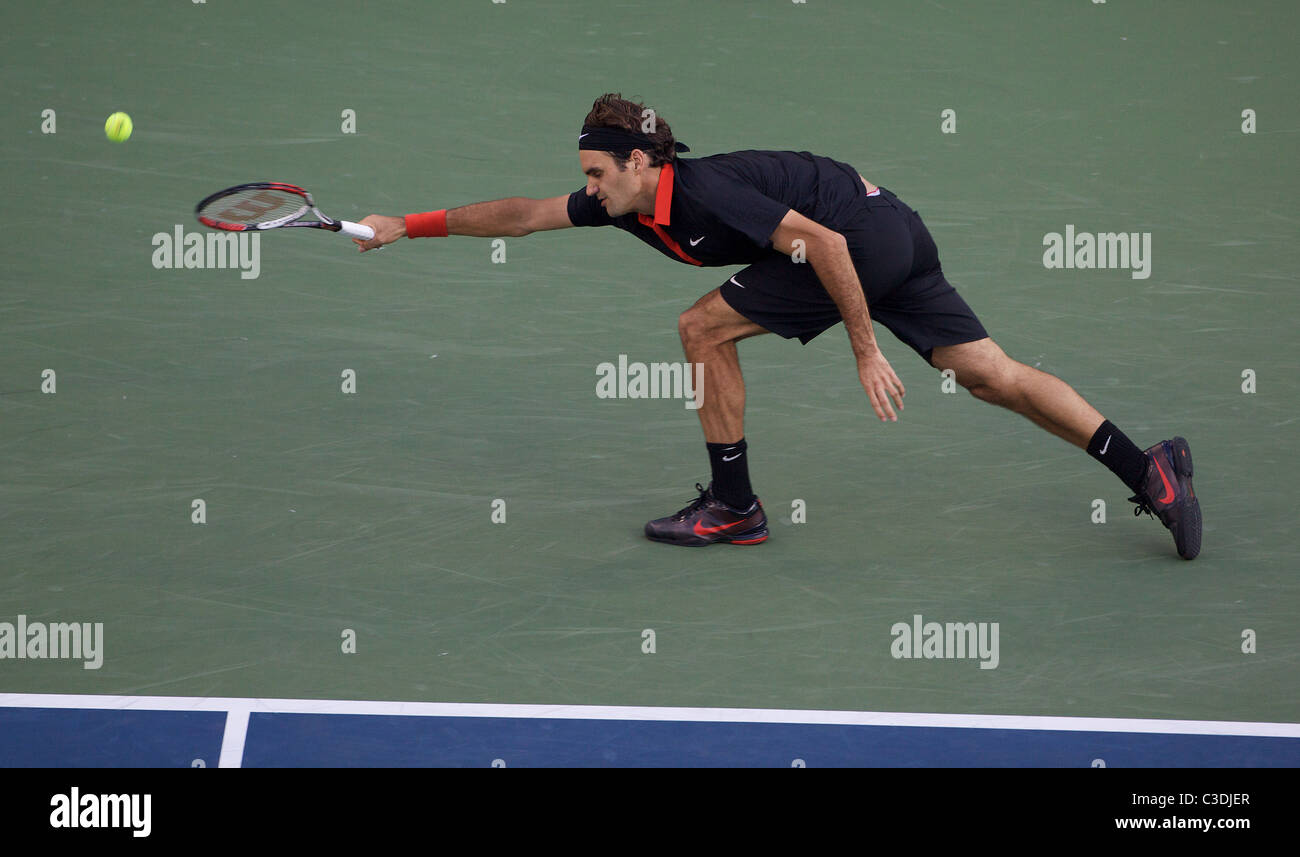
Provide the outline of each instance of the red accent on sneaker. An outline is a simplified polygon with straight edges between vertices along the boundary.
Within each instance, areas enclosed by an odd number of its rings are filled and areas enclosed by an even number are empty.
[[[1153,454],[1152,459],[1156,466],[1164,485],[1166,496],[1160,498],[1157,502],[1164,504],[1172,502],[1175,498],[1175,492],[1169,480],[1163,471],[1158,459],[1157,455]]]
[[[719,526],[711,527],[704,527],[700,521],[695,522],[693,529],[696,535],[703,537],[724,531],[743,523],[749,519],[742,519],[742,520]]]

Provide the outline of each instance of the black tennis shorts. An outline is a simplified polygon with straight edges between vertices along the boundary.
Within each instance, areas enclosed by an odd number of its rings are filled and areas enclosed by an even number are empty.
[[[879,196],[867,196],[864,186],[859,209],[850,227],[842,229],[867,301],[869,314],[929,362],[935,347],[975,341],[989,336],[979,320],[943,275],[935,242],[918,214],[883,187]],[[842,320],[839,310],[808,262],[796,263],[789,257],[779,254],[743,269],[720,287],[721,296],[731,307],[746,318],[785,338],[799,338],[803,345]]]

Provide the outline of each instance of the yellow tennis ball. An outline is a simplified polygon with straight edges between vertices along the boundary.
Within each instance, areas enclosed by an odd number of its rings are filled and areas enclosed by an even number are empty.
[[[105,124],[105,133],[109,140],[118,143],[124,142],[130,137],[133,130],[133,124],[129,115],[124,112],[116,112],[109,116]]]

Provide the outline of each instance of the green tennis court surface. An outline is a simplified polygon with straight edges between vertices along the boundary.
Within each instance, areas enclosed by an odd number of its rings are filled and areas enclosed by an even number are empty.
[[[11,693],[749,708],[1299,722],[1295,447],[1299,376],[1295,10],[1291,3],[1112,3],[588,2],[211,2],[41,3],[5,14],[1,152],[7,253],[0,288],[0,622],[103,623],[102,667],[76,659],[0,658],[0,690]],[[948,276],[1009,355],[1062,377],[1143,447],[1179,433],[1191,441],[1206,529],[1202,556],[1185,563],[1158,522],[1133,519],[1123,485],[1089,457],[1012,414],[942,389],[939,375],[881,329],[882,346],[909,391],[898,424],[873,419],[840,326],[806,346],[768,336],[741,343],[753,477],[774,528],[766,545],[688,550],[645,541],[642,525],[685,505],[709,470],[697,419],[680,399],[599,399],[601,362],[682,362],[677,315],[735,271],[675,265],[618,230],[567,230],[520,238],[411,240],[363,257],[342,237],[305,230],[265,234],[244,267],[156,267],[163,236],[207,234],[191,215],[198,199],[227,185],[264,179],[302,184],[334,218],[422,211],[509,196],[551,197],[583,186],[574,139],[593,98],[610,90],[647,102],[699,156],[747,148],[808,150],[845,161],[919,210],[935,236]],[[1066,232],[1151,234],[1149,277],[1125,268],[1046,269],[1043,237]],[[997,625],[998,657],[895,657],[893,626],[928,622]],[[120,109],[136,123],[129,143],[109,144],[102,123]]]

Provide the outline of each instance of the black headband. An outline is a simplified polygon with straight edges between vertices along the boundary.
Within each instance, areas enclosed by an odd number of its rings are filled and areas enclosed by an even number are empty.
[[[608,151],[626,155],[634,149],[640,149],[644,151],[652,151],[656,145],[648,136],[616,128],[587,126],[583,125],[578,144],[579,150],[591,150]],[[680,142],[675,142],[675,152],[690,152],[689,147]]]

